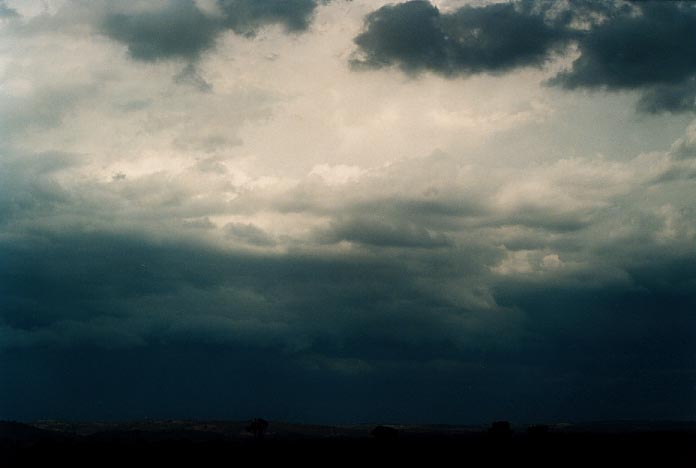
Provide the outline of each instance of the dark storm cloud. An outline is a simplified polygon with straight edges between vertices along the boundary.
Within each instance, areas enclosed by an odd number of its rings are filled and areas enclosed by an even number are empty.
[[[638,103],[638,109],[643,112],[657,114],[665,111],[676,112],[681,112],[692,111],[696,105],[696,76],[691,76],[682,82],[674,84],[665,84],[655,85],[643,91]]]
[[[676,252],[672,248],[655,244],[646,250],[647,239],[637,242],[625,240],[610,242],[595,251],[595,264],[589,271],[566,274],[519,276],[500,278],[493,286],[495,299],[500,306],[522,311],[525,317],[522,350],[518,357],[522,362],[571,376],[574,384],[586,389],[596,387],[588,393],[595,394],[601,388],[610,401],[604,400],[604,409],[586,407],[589,412],[601,411],[601,417],[616,411],[629,411],[630,406],[642,406],[650,413],[658,408],[648,409],[661,379],[667,379],[681,403],[681,411],[692,414],[696,409],[693,399],[689,400],[685,390],[694,382],[692,376],[696,322],[693,311],[696,306],[696,295],[692,292],[696,279],[696,261],[693,252]],[[621,401],[623,393],[631,401]]]
[[[225,14],[225,24],[238,34],[252,35],[261,27],[268,24],[279,24],[285,27],[288,31],[299,32],[307,29],[314,11],[318,3],[317,0],[218,0],[218,3]]]
[[[387,5],[368,15],[365,20],[365,30],[354,39],[363,56],[353,61],[353,65],[374,68],[396,65],[408,72],[433,71],[446,75],[485,73],[501,73],[518,67],[543,65],[552,53],[564,45],[570,36],[567,30],[546,20],[541,12],[531,8],[532,4],[524,3],[513,3],[494,4],[478,7],[465,6],[451,13],[442,13],[428,1],[413,1],[395,5]]]
[[[636,90],[641,91],[637,110],[648,113],[693,111],[696,106],[696,46],[693,40],[693,31],[696,27],[696,6],[688,2],[581,2],[565,9],[556,2],[515,2],[494,4],[477,7],[466,6],[450,13],[443,13],[427,1],[413,1],[383,7],[366,16],[364,31],[354,39],[359,48],[359,57],[351,62],[357,67],[378,68],[395,65],[407,72],[430,71],[450,76],[484,73],[500,73],[527,66],[543,66],[556,52],[562,52],[569,44],[577,44],[579,56],[569,69],[548,80],[549,84],[569,89]]]
[[[158,244],[136,236],[73,232],[29,238],[4,240],[0,245],[3,261],[0,270],[0,324],[3,347],[68,346],[126,347],[160,343],[217,343],[233,346],[269,347],[285,353],[318,353],[333,357],[379,359],[404,353],[412,355],[444,356],[454,349],[454,344],[470,331],[481,332],[476,324],[467,324],[462,319],[478,317],[480,311],[460,308],[413,284],[425,268],[403,260],[397,263],[386,254],[371,258],[359,256],[290,254],[281,256],[226,252],[181,242]],[[450,255],[431,259],[432,267],[452,261]]]
[[[0,228],[14,218],[23,218],[30,212],[39,217],[51,211],[55,206],[64,202],[70,198],[70,193],[54,180],[53,176],[55,172],[80,166],[85,161],[85,155],[55,151],[51,151],[36,153],[22,151],[0,145],[0,203]]]
[[[192,60],[198,57],[201,52],[211,47],[221,28],[218,22],[204,15],[196,6],[192,0],[168,2],[164,8],[153,11],[149,11],[134,13],[121,13],[107,15],[101,26],[103,33],[112,38],[127,45],[129,53],[133,58],[143,60],[150,60],[174,58],[181,58]]]
[[[452,157],[440,152],[363,169],[341,184],[315,174],[290,181],[308,162],[298,161],[297,173],[250,167],[247,176],[224,149],[240,143],[227,124],[213,128],[195,112],[183,120],[200,123],[191,136],[168,124],[214,93],[200,94],[180,105],[160,107],[160,98],[172,98],[153,82],[153,96],[139,95],[128,77],[123,89],[112,85],[122,79],[107,65],[100,84],[45,87],[22,81],[37,68],[20,66],[19,96],[3,95],[0,105],[0,377],[0,419],[189,417],[240,418],[262,415],[270,418],[327,422],[384,420],[436,422],[549,419],[694,418],[696,318],[693,187],[696,129],[692,128],[666,152],[645,154],[631,161],[602,158],[572,158],[546,164],[476,164],[465,151]],[[446,75],[506,71],[523,65],[540,66],[565,40],[566,29],[584,17],[590,26],[567,33],[579,41],[622,17],[621,8],[591,1],[583,13],[544,10],[545,3],[502,4],[442,13],[422,1],[378,10],[368,22],[365,39],[380,60],[412,72],[431,69]],[[210,89],[194,63],[224,29],[249,36],[267,23],[297,32],[307,28],[312,2],[220,2],[222,17],[202,13],[193,2],[138,4],[139,10],[107,2],[118,40],[139,60],[184,59],[171,96]],[[102,124],[127,137],[123,146],[84,140],[74,131],[85,118],[92,123],[106,101],[107,107],[136,120],[139,109],[150,115],[140,127],[145,139],[131,142],[129,126]],[[690,79],[642,87],[648,112],[668,98],[687,110]],[[217,99],[210,118],[266,111]],[[169,159],[151,125],[167,127],[166,136],[189,157]],[[79,104],[95,90],[99,92],[84,119],[70,119]],[[406,41],[416,49],[415,56],[391,41],[386,49],[374,41],[383,36]],[[93,155],[45,150],[83,147]],[[403,22],[425,44],[397,31]],[[54,27],[73,20],[66,6]],[[44,50],[48,39],[43,37],[29,49]],[[85,28],[77,27],[74,40],[83,41]],[[504,28],[493,27],[493,17],[506,20]],[[43,14],[37,26],[57,19]],[[56,61],[52,51],[38,60]],[[80,21],[95,21],[91,10]]]
[[[542,209],[521,209],[524,219],[482,207],[481,196],[454,203],[457,159],[438,156],[391,166],[390,176],[332,194],[327,188],[305,197],[305,211],[315,210],[330,219],[323,244],[288,243],[250,223],[230,223],[222,230],[230,243],[215,247],[191,237],[159,238],[140,229],[118,227],[119,219],[142,216],[119,205],[99,202],[121,194],[129,200],[159,199],[148,211],[147,224],[155,232],[180,224],[181,212],[168,201],[177,181],[152,178],[107,182],[78,199],[50,176],[81,159],[67,154],[21,154],[4,170],[14,175],[0,182],[0,198],[15,210],[0,239],[0,373],[0,407],[3,417],[189,417],[250,417],[260,413],[268,417],[332,422],[394,418],[406,421],[484,421],[495,417],[509,419],[655,417],[692,416],[694,319],[696,272],[691,240],[654,240],[665,220],[654,214],[640,216],[623,201],[591,218],[583,230],[568,221],[585,213],[569,208],[566,223],[561,208]],[[495,273],[512,249],[494,229],[511,225],[526,225],[538,251],[528,254],[529,268]],[[29,178],[38,173],[55,190],[31,203],[14,203],[16,193],[40,194]],[[211,221],[185,207],[186,231],[213,231]],[[614,219],[632,229],[633,237],[606,234],[615,228],[600,224]],[[544,260],[550,248],[570,267],[544,268]],[[56,219],[56,224],[25,226],[28,219]],[[425,166],[433,171],[420,185],[415,178]],[[109,219],[109,224],[96,230],[97,212]],[[273,212],[273,205],[250,206],[254,212]],[[350,249],[332,248],[343,240],[351,241]],[[344,200],[330,211],[326,207],[335,197]],[[654,396],[666,391],[673,397],[667,402]],[[689,146],[689,134],[673,151]],[[435,182],[437,173],[450,182]]]
[[[488,423],[493,419],[507,418],[520,423],[543,420],[558,421],[557,414],[571,415],[576,420],[601,420],[618,416],[626,418],[636,417],[633,408],[641,408],[641,417],[681,420],[692,414],[694,379],[666,371],[626,369],[621,373],[610,375],[588,368],[586,372],[546,367],[493,365],[490,359],[483,365],[472,362],[461,365],[446,361],[433,361],[427,364],[393,365],[387,362],[366,373],[333,372],[320,364],[308,366],[276,353],[242,347],[158,345],[145,350],[70,349],[47,352],[12,351],[0,355],[0,371],[4,377],[0,386],[3,401],[13,403],[4,407],[2,414],[8,418],[34,420],[47,417],[64,418],[67,413],[77,420],[110,419],[170,418],[243,419],[263,415],[269,419],[328,423],[345,422],[384,422],[430,423],[437,421],[456,423]],[[481,352],[479,358],[493,355]]]
[[[508,278],[498,282],[495,287],[495,295],[500,304],[525,310],[529,318],[527,325],[536,329],[535,333],[543,333],[560,341],[571,339],[597,344],[614,342],[619,347],[623,340],[651,340],[666,345],[664,334],[673,336],[674,344],[684,345],[696,331],[690,323],[694,320],[691,312],[696,304],[696,297],[690,290],[696,280],[695,255],[676,255],[668,249],[655,249],[648,259],[624,259],[620,276],[603,280],[599,283],[579,282],[577,276],[554,275],[553,282],[543,276],[522,278],[518,277]],[[561,303],[566,303],[563,314],[558,313]],[[630,250],[618,255],[627,255]],[[668,358],[664,355],[653,358]],[[606,252],[607,258],[612,253]]]
[[[693,110],[696,93],[694,82],[696,75],[696,45],[693,40],[693,32],[696,27],[696,7],[688,2],[635,2],[635,11],[624,9],[608,16],[606,20],[595,25],[578,41],[580,57],[574,61],[570,70],[561,73],[549,82],[570,89],[582,88],[616,90],[642,90],[643,94],[639,102],[639,109],[647,112],[678,111]]]
[[[123,13],[113,13],[106,15],[100,27],[101,31],[107,36],[128,46],[129,53],[133,58],[146,61],[162,59],[180,58],[192,61],[196,59],[205,51],[213,47],[218,35],[228,28],[239,34],[253,35],[263,26],[274,24],[282,24],[288,32],[300,32],[307,29],[317,3],[315,0],[219,0],[218,4],[224,17],[211,16],[202,12],[192,0],[169,1],[161,8],[154,10]]]
[[[617,14],[594,26],[579,42],[580,57],[574,61],[571,69],[558,75],[554,82],[569,88],[584,87],[604,87],[612,89],[629,89],[646,85],[679,83],[693,75],[696,68],[695,47],[693,43],[693,30],[696,25],[696,9],[693,5],[677,2],[638,2],[638,11],[633,14]]]
[[[507,277],[494,282],[494,296],[502,308],[484,311],[462,308],[417,286],[420,279],[446,270],[447,263],[487,263],[493,260],[427,253],[433,272],[408,260],[415,252],[405,249],[406,257],[375,250],[371,257],[293,254],[277,256],[224,252],[195,244],[151,242],[140,236],[72,232],[68,234],[0,241],[0,332],[4,349],[0,350],[0,369],[7,378],[0,385],[2,417],[145,417],[250,417],[259,412],[269,417],[331,422],[393,418],[406,421],[483,421],[495,417],[523,420],[564,417],[586,419],[625,416],[690,417],[696,409],[689,397],[694,339],[694,257],[682,258],[667,249],[624,266],[634,282],[607,282],[588,288],[576,276]],[[670,403],[650,403],[654,393],[670,389]],[[332,407],[329,415],[316,408]]]

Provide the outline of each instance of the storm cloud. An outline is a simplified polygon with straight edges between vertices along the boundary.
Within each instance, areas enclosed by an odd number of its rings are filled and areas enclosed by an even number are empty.
[[[543,14],[531,8],[531,4],[519,3],[501,3],[478,7],[466,6],[451,13],[443,13],[429,2],[420,0],[382,7],[365,18],[365,31],[354,39],[363,55],[352,62],[355,66],[375,68],[396,65],[408,72],[433,71],[449,76],[478,73],[501,73],[518,67],[543,65],[555,50],[563,46],[568,39],[567,31],[545,21]]]
[[[196,6],[194,2],[189,0],[181,2],[168,2],[164,8],[156,10],[129,14],[125,13],[111,14],[105,18],[102,27],[105,34],[113,39],[126,44],[130,55],[135,59],[148,60],[174,58],[195,59],[203,51],[211,47],[221,28],[217,22],[204,15]]]
[[[253,35],[260,27],[269,24],[279,24],[285,27],[288,31],[299,32],[307,30],[314,11],[319,4],[319,0],[263,0],[259,1],[249,0],[219,0],[220,9],[225,13],[225,24],[239,34]]]
[[[145,10],[120,13],[107,13],[100,26],[100,30],[110,38],[127,45],[129,54],[135,59],[147,61],[176,58],[195,60],[205,51],[213,47],[219,34],[228,29],[240,34],[249,36],[253,35],[264,25],[281,24],[288,32],[301,32],[307,30],[312,15],[317,5],[316,0],[219,0],[215,6],[219,10],[219,14],[213,14],[202,11],[193,0],[167,1],[161,6]]]
[[[429,71],[452,77],[482,73],[498,74],[522,67],[542,67],[564,54],[571,45],[575,45],[579,55],[567,69],[550,78],[545,83],[567,89],[588,89],[611,91],[635,90],[639,92],[638,110],[649,113],[694,111],[696,66],[692,32],[696,24],[696,8],[688,2],[581,2],[568,9],[555,2],[512,2],[478,6],[467,6],[444,13],[428,1],[412,1],[383,7],[365,17],[364,31],[354,39],[359,51],[351,63],[357,68],[377,68],[396,66],[409,73]]]
[[[557,235],[528,218],[525,229],[515,219],[485,220],[494,213],[458,218],[466,228],[443,230],[423,220],[420,228],[384,228],[406,222],[396,217],[384,220],[338,221],[323,242],[350,243],[353,247],[345,252],[297,246],[284,253],[245,250],[278,246],[254,225],[233,224],[223,227],[234,249],[215,247],[191,240],[158,240],[141,234],[69,230],[19,235],[17,222],[0,245],[3,262],[0,268],[3,370],[19,377],[4,385],[4,399],[15,402],[22,382],[37,381],[46,385],[60,377],[62,390],[79,384],[83,372],[107,386],[93,391],[102,402],[111,401],[105,413],[89,397],[78,402],[62,391],[45,402],[61,398],[63,407],[86,418],[120,411],[137,416],[149,406],[150,413],[165,415],[168,409],[147,399],[134,405],[116,395],[133,393],[128,385],[110,385],[114,376],[93,367],[107,362],[127,380],[138,380],[149,395],[164,392],[171,404],[195,394],[212,403],[175,411],[182,415],[213,416],[217,410],[232,417],[251,417],[256,410],[278,417],[301,417],[321,420],[381,417],[483,421],[493,413],[525,420],[562,414],[598,418],[635,413],[635,407],[668,386],[674,397],[670,406],[647,405],[639,414],[680,416],[690,407],[690,372],[693,347],[694,270],[692,212],[652,212],[646,208],[615,221],[612,208],[585,231]],[[34,392],[22,392],[24,404],[14,405],[3,414],[17,417],[55,411],[42,400],[39,385]],[[75,200],[52,198],[53,206],[26,205],[24,210],[49,216],[74,204]],[[196,374],[209,390],[178,385],[168,390],[151,374],[172,382],[184,377]],[[73,364],[67,382],[62,365],[41,355],[43,348]],[[340,386],[369,386],[371,393],[354,392],[344,403]],[[341,408],[328,417],[312,409],[317,401]],[[459,396],[454,407],[433,404],[441,395]],[[629,222],[632,229],[612,239],[603,234]],[[523,404],[525,394],[545,399],[543,407]],[[380,411],[374,401],[392,394],[396,400]],[[99,359],[91,363],[73,356],[78,348]],[[20,362],[34,370],[32,377],[18,375]],[[514,246],[524,236],[535,240],[523,247]],[[513,385],[516,390],[512,400],[502,389]],[[175,371],[165,363],[172,358],[180,364]],[[288,412],[288,397],[300,415]],[[253,390],[267,396],[252,398]],[[408,398],[399,386],[408,385]],[[574,409],[568,400],[580,399]],[[440,381],[442,390],[430,388]]]
[[[569,89],[584,88],[590,89],[629,90],[636,89],[644,92],[638,106],[641,110],[652,112],[693,110],[695,98],[693,82],[696,72],[695,47],[693,43],[693,31],[696,26],[696,7],[688,2],[637,2],[634,11],[621,10],[590,29],[579,42],[580,55],[573,63],[570,70],[561,73],[549,82]]]

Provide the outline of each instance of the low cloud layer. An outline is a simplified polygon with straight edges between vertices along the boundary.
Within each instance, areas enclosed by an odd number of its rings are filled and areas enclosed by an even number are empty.
[[[241,188],[231,203],[192,206],[189,202],[199,191],[185,182],[185,173],[163,185],[124,178],[82,187],[63,188],[52,174],[71,160],[57,154],[46,170],[46,195],[5,212],[0,271],[3,353],[31,358],[41,348],[65,354],[76,348],[94,349],[111,361],[135,352],[176,354],[189,347],[220,355],[254,353],[244,358],[268,370],[268,385],[284,385],[275,365],[301,376],[310,373],[327,385],[356,385],[377,375],[406,379],[418,395],[434,395],[413,379],[444,379],[464,393],[473,375],[481,379],[462,405],[492,398],[496,391],[492,373],[524,393],[563,386],[572,393],[581,375],[590,398],[631,386],[626,398],[634,404],[647,397],[648,383],[670,377],[678,395],[670,417],[686,409],[693,344],[695,212],[689,205],[696,168],[683,139],[669,151],[620,164],[590,159],[562,160],[522,176],[518,171],[481,172],[480,168],[462,166],[458,158],[439,154],[378,170],[357,181],[332,187],[311,178],[267,197],[262,189]],[[264,212],[293,221],[292,231],[282,227],[288,220],[264,229],[251,222],[211,223],[210,219],[240,213],[249,220]],[[576,417],[626,413],[615,402],[576,414],[561,402],[572,394],[557,390],[550,401]],[[236,381],[205,373],[205,379],[234,393],[259,384],[250,368],[241,377],[252,380],[235,390]],[[508,410],[508,418],[552,417],[552,410]],[[13,192],[39,194],[15,167]],[[408,413],[411,417],[448,419],[446,407],[435,413]],[[300,396],[296,404],[311,417],[321,419]],[[259,407],[285,417],[287,413],[267,402],[258,402]],[[466,417],[484,421],[491,410],[468,412]],[[365,415],[369,416],[371,397],[357,397]],[[610,389],[603,379],[618,371],[618,378]],[[386,384],[375,387],[377,392],[400,392]],[[141,207],[128,207],[134,192]],[[638,195],[647,191],[654,194],[649,203]],[[340,404],[330,396],[322,396],[326,405]],[[465,410],[457,403],[454,414],[463,417]],[[529,368],[534,380],[517,374]],[[650,416],[656,407],[650,406],[639,414]],[[675,171],[686,178],[664,178]],[[422,180],[423,171],[439,170]],[[29,220],[41,214],[40,225]]]

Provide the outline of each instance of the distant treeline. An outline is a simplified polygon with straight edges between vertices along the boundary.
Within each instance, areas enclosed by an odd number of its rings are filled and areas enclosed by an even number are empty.
[[[376,426],[363,437],[335,436],[303,436],[272,438],[273,423],[268,424],[269,437],[231,438],[219,433],[202,431],[149,431],[135,430],[105,431],[89,435],[52,431],[18,423],[0,423],[0,466],[8,468],[16,466],[126,466],[135,465],[172,467],[237,466],[248,463],[283,466],[293,463],[328,466],[359,466],[376,464],[434,467],[454,464],[463,467],[513,467],[517,466],[558,467],[693,467],[696,459],[696,430],[673,430],[630,432],[553,432],[546,426],[533,426],[524,431],[514,431],[506,422],[497,422],[487,430],[452,433],[410,433],[391,426]]]

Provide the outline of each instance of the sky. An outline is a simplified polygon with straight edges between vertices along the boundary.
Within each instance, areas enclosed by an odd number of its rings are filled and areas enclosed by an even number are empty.
[[[502,419],[520,423],[632,419],[695,420],[696,414],[696,5],[686,2],[527,1],[514,3],[456,0],[385,2],[374,0],[1,0],[0,5],[0,419],[124,420],[145,418],[266,419],[322,423],[392,422],[473,424]]]

